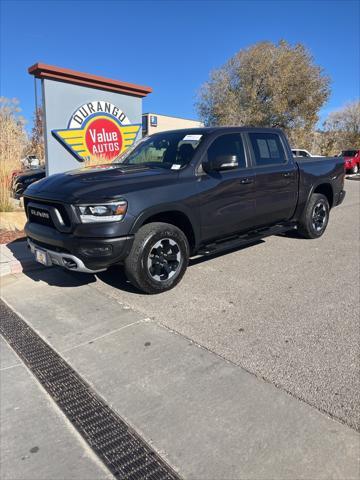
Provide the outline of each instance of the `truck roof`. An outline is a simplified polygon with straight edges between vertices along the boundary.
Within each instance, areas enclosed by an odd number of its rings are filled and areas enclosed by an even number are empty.
[[[151,135],[155,135],[163,133],[182,132],[189,134],[200,134],[211,133],[221,131],[231,131],[235,130],[242,131],[247,131],[251,132],[252,131],[268,133],[274,132],[279,133],[283,131],[280,128],[258,127],[238,126],[234,125],[234,126],[209,127],[188,128],[169,130],[163,131],[156,133],[156,132]]]

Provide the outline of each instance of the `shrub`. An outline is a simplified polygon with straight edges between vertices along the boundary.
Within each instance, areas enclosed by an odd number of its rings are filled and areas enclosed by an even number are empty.
[[[13,207],[10,196],[11,183],[12,179],[12,171],[20,169],[20,162],[25,145],[26,145],[27,137],[24,127],[24,119],[18,115],[20,111],[18,104],[19,102],[15,99],[8,99],[4,97],[0,97],[0,212],[11,211]]]

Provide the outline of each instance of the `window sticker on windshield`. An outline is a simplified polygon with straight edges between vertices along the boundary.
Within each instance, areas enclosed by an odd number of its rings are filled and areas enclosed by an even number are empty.
[[[171,167],[172,170],[179,170],[181,167],[181,165],[177,164],[173,164]]]
[[[184,137],[182,141],[199,141],[202,137],[201,133],[200,135],[194,134],[189,134]]]

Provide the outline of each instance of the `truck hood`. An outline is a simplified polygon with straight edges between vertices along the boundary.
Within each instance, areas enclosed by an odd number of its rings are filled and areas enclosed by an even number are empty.
[[[95,202],[107,201],[118,198],[130,192],[142,190],[172,183],[176,181],[178,176],[177,172],[164,169],[160,167],[151,167],[139,165],[107,165],[92,167],[88,167],[59,174],[55,174],[41,180],[29,186],[26,192],[26,196],[42,199],[60,201],[66,203]]]

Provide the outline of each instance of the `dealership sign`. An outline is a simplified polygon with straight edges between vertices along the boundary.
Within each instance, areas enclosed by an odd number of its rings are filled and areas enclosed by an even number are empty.
[[[111,161],[133,144],[136,139],[140,129],[140,124],[131,124],[125,113],[118,107],[111,103],[103,101],[92,101],[81,106],[74,112],[70,119],[66,129],[62,129],[52,130],[52,134],[78,161],[82,162],[93,157],[101,157]]]

